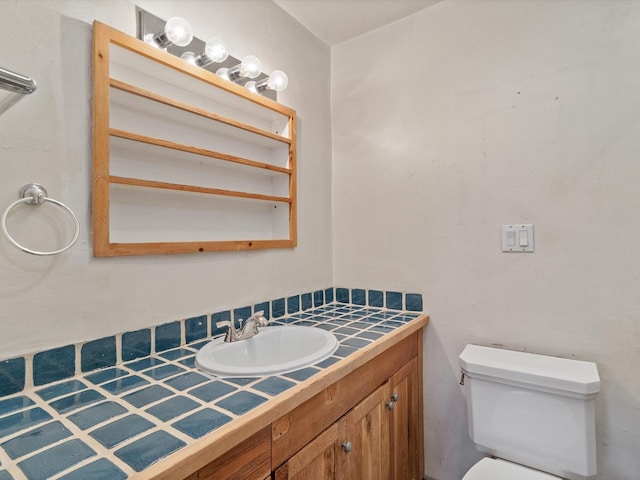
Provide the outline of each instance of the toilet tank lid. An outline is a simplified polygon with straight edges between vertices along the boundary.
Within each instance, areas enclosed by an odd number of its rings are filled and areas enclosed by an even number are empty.
[[[475,374],[518,382],[541,387],[587,395],[599,392],[600,388],[600,380],[596,364],[591,362],[568,359],[475,345],[467,345],[459,357],[460,365],[464,372],[471,377]]]

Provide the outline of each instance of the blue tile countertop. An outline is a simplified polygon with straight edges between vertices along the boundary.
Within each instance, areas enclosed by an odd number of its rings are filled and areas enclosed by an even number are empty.
[[[201,340],[115,366],[0,398],[0,480],[119,480],[133,477],[176,451],[202,440],[206,436],[257,408],[277,401],[279,395],[304,383],[314,381],[311,377],[349,361],[347,357],[392,333],[404,330],[417,319],[425,317],[418,313],[338,303],[332,303],[274,320],[273,325],[291,324],[312,326],[331,331],[341,343],[333,356],[311,367],[280,375],[256,378],[215,378],[201,373],[194,365],[195,353],[210,340]],[[215,440],[215,434],[206,438]]]

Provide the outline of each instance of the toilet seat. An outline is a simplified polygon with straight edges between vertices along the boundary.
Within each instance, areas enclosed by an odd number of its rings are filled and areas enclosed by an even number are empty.
[[[462,480],[562,480],[561,478],[553,475],[500,459],[487,457],[475,464],[465,475]]]

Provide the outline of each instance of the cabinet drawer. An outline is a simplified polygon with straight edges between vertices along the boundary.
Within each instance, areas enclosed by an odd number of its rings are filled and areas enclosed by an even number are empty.
[[[289,458],[357,404],[361,400],[390,378],[393,374],[418,355],[418,336],[422,332],[417,332],[384,352],[371,361],[355,370],[337,382],[304,403],[289,413],[281,417],[272,424],[272,468],[280,466]]]

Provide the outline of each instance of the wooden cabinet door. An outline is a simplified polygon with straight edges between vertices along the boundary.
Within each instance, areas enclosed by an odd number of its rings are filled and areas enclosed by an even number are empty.
[[[344,469],[338,472],[337,478],[348,480],[381,480],[390,478],[390,464],[389,425],[390,413],[387,406],[390,393],[388,381],[372,393],[346,415],[346,433],[345,442],[351,442],[350,451],[345,457]]]
[[[390,440],[391,462],[391,470],[392,474],[389,478],[396,480],[420,480],[422,476],[422,428],[421,388],[417,358],[411,361],[390,378],[390,395],[388,399],[394,402],[394,407],[391,413],[391,436]]]
[[[345,455],[342,448],[340,439],[344,437],[345,419],[341,419],[326,430],[291,458],[275,471],[275,480],[334,480],[337,476],[337,471],[342,470],[341,464],[344,460]]]

